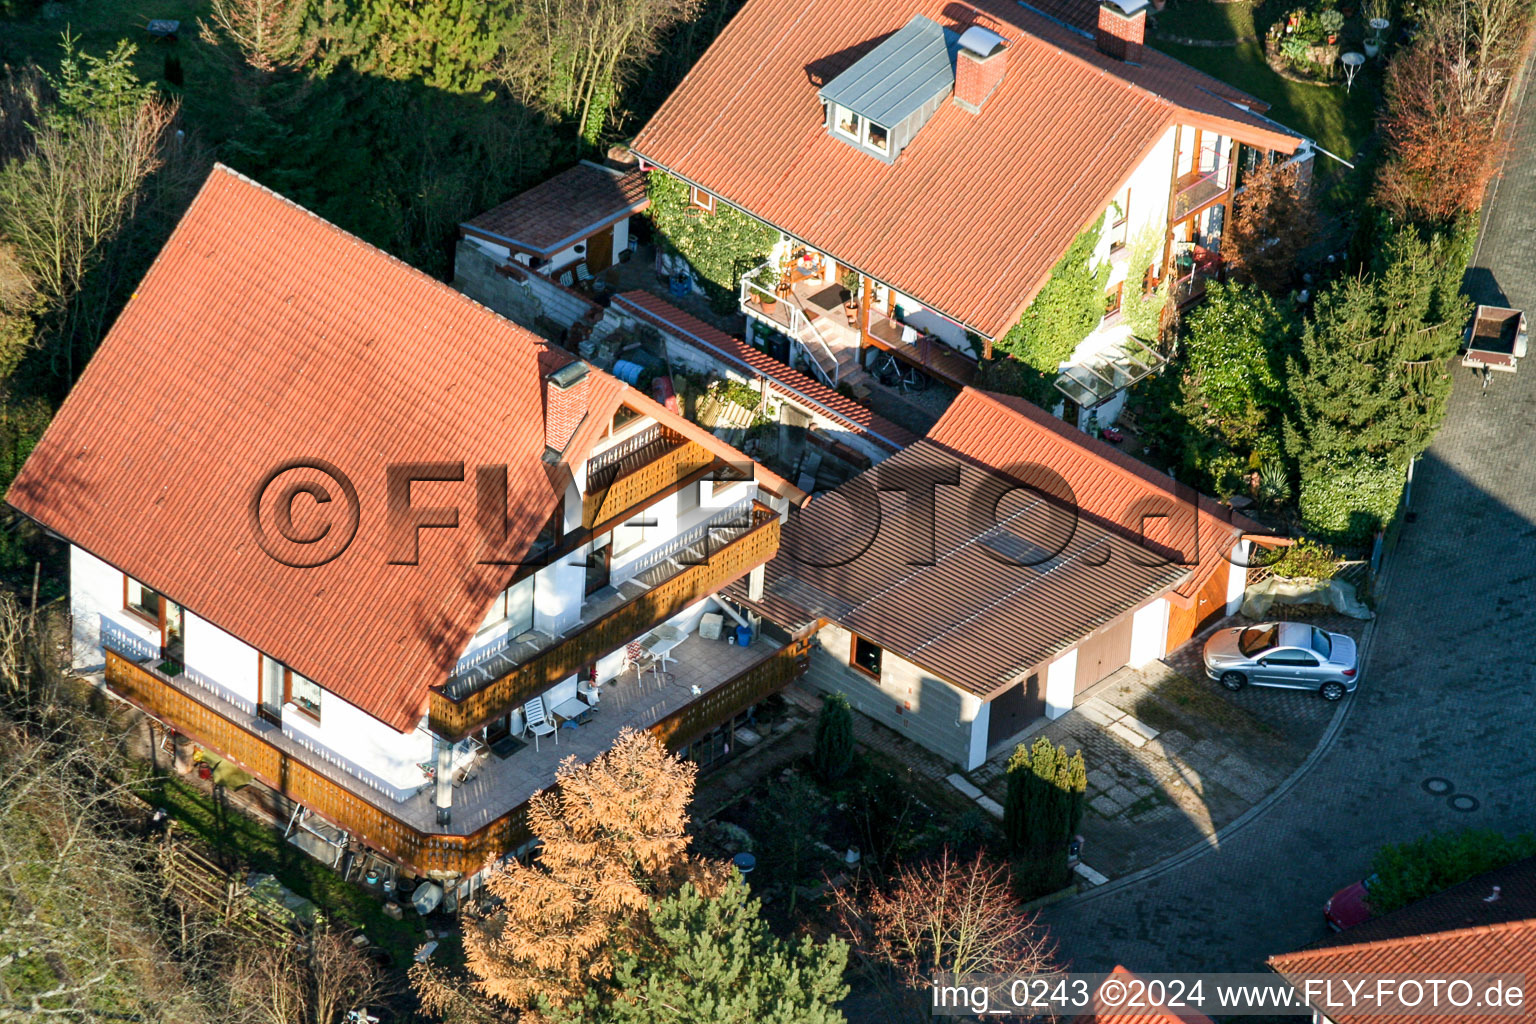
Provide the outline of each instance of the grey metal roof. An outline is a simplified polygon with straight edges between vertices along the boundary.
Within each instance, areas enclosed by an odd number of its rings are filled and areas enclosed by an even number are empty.
[[[954,58],[958,44],[958,35],[926,17],[917,14],[906,24],[826,85],[819,93],[823,99],[839,104],[889,129],[954,85]]]

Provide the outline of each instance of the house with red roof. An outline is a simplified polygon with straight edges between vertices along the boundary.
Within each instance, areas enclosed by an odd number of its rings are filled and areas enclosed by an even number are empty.
[[[1310,142],[1264,116],[1265,104],[1144,45],[1148,0],[920,1],[897,5],[872,0],[749,0],[631,144],[645,167],[681,178],[703,217],[726,205],[778,229],[781,240],[761,270],[744,275],[739,304],[753,331],[788,335],[801,368],[832,386],[855,379],[874,354],[885,353],[953,384],[971,384],[976,364],[1019,319],[1075,237],[1104,217],[1094,262],[1110,266],[1105,319],[1069,359],[1057,384],[1067,405],[1097,411],[1101,423],[1111,423],[1127,386],[1159,364],[1117,315],[1124,291],[1170,281],[1179,300],[1193,298],[1219,267],[1222,230],[1242,168],[1272,157],[1310,159]],[[1142,238],[1152,251],[1146,279],[1128,280],[1130,256]]]
[[[244,770],[285,810],[289,837],[328,858],[367,849],[412,874],[465,881],[527,840],[525,802],[553,782],[561,758],[596,756],[626,727],[649,729],[701,764],[730,754],[745,713],[803,665],[804,644],[753,619],[720,591],[738,581],[750,597],[778,546],[781,517],[804,493],[659,403],[237,173],[216,166],[11,486],[6,501],[69,546],[72,662],[163,729]]]
[[[1142,666],[1160,658],[1213,618],[1235,611],[1241,600],[1251,522],[1020,399],[966,388],[927,435],[831,492],[814,498],[787,524],[783,541],[755,594],[738,584],[729,592],[788,631],[817,637],[805,681],[818,689],[846,694],[854,708],[968,770],[978,767],[1038,719],[1066,714],[1092,686],[1127,665]]]
[[[1315,1020],[1327,1024],[1415,1024],[1427,1020],[1466,1024],[1495,1017],[1525,1021],[1536,1019],[1529,986],[1531,967],[1536,964],[1536,858],[1527,858],[1489,872],[1294,951],[1269,957],[1268,966],[1289,981],[1312,1006]],[[1402,989],[1387,989],[1381,999],[1369,998],[1351,1002],[1342,983],[1328,983],[1343,976],[1357,983],[1361,976],[1373,979],[1380,977],[1410,981]],[[1451,979],[1466,975],[1503,976],[1500,984],[1458,982],[1459,988],[1450,990]],[[1440,979],[1442,997],[1429,995],[1431,979]],[[1519,992],[1508,995],[1512,977]],[[1433,1012],[1425,1012],[1440,998]]]

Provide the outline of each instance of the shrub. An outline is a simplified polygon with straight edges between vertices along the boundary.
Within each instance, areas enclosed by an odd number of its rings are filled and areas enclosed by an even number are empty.
[[[1067,862],[1067,853],[1064,845],[1060,850],[1037,855],[1031,854],[1015,858],[1011,864],[1014,896],[1022,902],[1036,899],[1059,891],[1072,882],[1072,871]]]
[[[1336,574],[1338,567],[1336,557],[1331,547],[1303,538],[1295,544],[1282,549],[1278,557],[1270,567],[1272,572],[1278,576],[1326,581]]]
[[[1337,471],[1314,471],[1304,474],[1300,489],[1299,508],[1303,525],[1309,532],[1338,544],[1358,544],[1369,539],[1394,517],[1405,483],[1405,474],[1384,461],[1361,459]]]
[[[1032,747],[1018,746],[1008,762],[1004,815],[1005,840],[1011,853],[1038,859],[1054,858],[1058,851],[1064,859],[1067,841],[1080,823],[1086,791],[1086,771],[1081,751],[1070,755],[1043,735],[1038,737]]]
[[[846,774],[852,762],[854,751],[853,720],[847,697],[839,692],[826,696],[818,716],[815,729],[813,758],[817,774],[827,782],[837,781]]]
[[[1408,843],[1386,845],[1378,850],[1372,860],[1373,879],[1369,889],[1368,902],[1375,913],[1384,914],[1482,874],[1536,854],[1536,837],[1526,834],[1511,838],[1491,830],[1468,829],[1458,832],[1434,833]]]

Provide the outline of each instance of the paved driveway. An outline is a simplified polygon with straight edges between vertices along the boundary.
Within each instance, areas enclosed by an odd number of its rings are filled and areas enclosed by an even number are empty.
[[[1434,830],[1480,825],[1510,831],[1531,830],[1536,802],[1536,660],[1532,654],[1536,615],[1536,365],[1535,356],[1514,377],[1497,373],[1485,393],[1470,372],[1459,368],[1447,423],[1419,468],[1413,495],[1415,520],[1404,527],[1364,677],[1335,741],[1313,768],[1268,811],[1209,852],[1130,886],[1093,891],[1043,914],[1076,969],[1104,969],[1118,962],[1141,971],[1252,969],[1265,958],[1322,937],[1321,906],[1333,890],[1362,876],[1377,845]],[[1509,167],[1493,198],[1471,288],[1487,301],[1503,295],[1514,305],[1536,311],[1536,182],[1536,95],[1527,96]],[[1430,778],[1450,780],[1454,800],[1425,791]]]

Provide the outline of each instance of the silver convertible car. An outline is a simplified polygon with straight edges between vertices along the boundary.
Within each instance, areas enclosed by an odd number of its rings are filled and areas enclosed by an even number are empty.
[[[1354,639],[1302,623],[1288,622],[1263,624],[1219,631],[1208,640],[1203,651],[1207,675],[1234,692],[1249,684],[1316,691],[1324,700],[1337,701],[1357,687],[1357,649]]]

